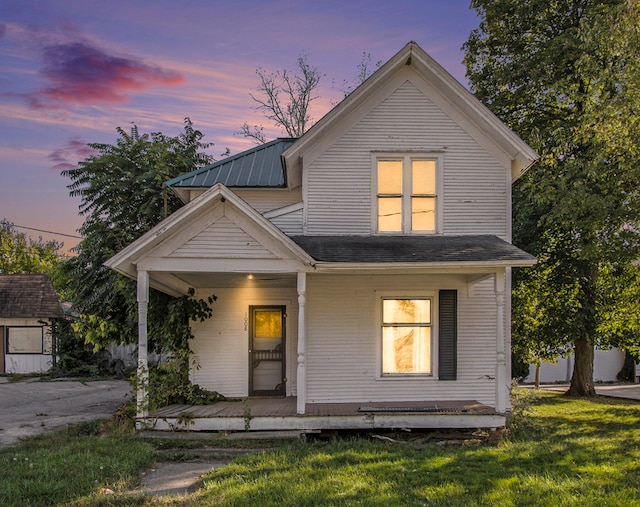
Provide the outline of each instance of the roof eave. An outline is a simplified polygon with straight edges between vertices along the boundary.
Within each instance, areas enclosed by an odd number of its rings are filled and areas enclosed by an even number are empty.
[[[388,272],[397,270],[402,272],[413,271],[453,271],[463,273],[494,272],[497,269],[511,267],[530,267],[536,264],[537,260],[533,258],[531,259],[514,260],[474,261],[434,262],[380,262],[376,263],[356,262],[334,262],[318,261],[315,266],[318,272],[327,271],[359,271],[363,272],[384,270]]]

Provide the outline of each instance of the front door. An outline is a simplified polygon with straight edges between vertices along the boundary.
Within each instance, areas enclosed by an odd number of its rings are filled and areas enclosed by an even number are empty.
[[[285,396],[285,314],[286,306],[250,306],[249,367],[249,395],[254,396]]]

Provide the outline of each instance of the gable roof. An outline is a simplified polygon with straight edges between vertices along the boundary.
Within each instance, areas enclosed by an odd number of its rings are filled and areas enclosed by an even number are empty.
[[[430,56],[416,43],[411,41],[341,102],[314,125],[296,142],[283,153],[283,157],[288,175],[295,183],[300,180],[301,164],[300,160],[324,139],[338,132],[345,117],[362,110],[368,98],[392,79],[402,69],[410,68],[429,84],[431,89],[439,98],[440,105],[445,108],[446,112],[460,119],[466,129],[481,140],[483,144],[490,143],[511,162],[511,177],[513,182],[540,158],[530,147]]]
[[[511,266],[531,266],[537,261],[534,257],[509,243],[495,236],[486,235],[440,236],[292,236],[291,238],[318,262],[339,263],[397,263],[412,264],[416,263],[447,264],[473,263],[506,265]]]
[[[287,180],[285,171],[280,155],[297,140],[290,138],[279,138],[270,142],[263,144],[190,172],[181,175],[164,183],[182,198],[180,190],[190,188],[208,188],[220,183],[229,188],[282,188],[287,186]]]
[[[291,261],[298,268],[313,265],[314,261],[308,254],[267,219],[220,182],[169,216],[153,228],[105,262],[106,266],[136,280],[138,268],[149,270],[151,286],[172,295],[183,295],[189,287],[188,283],[174,272],[217,271],[252,272],[256,270],[257,256],[267,253],[276,264],[273,269],[281,269],[284,264],[291,271]],[[230,235],[236,233],[230,229],[239,218],[247,229],[259,235],[259,238],[250,238],[237,228],[243,239],[236,252],[231,252],[233,239]],[[146,262],[158,262],[166,266],[166,273],[173,272],[171,276],[161,275],[162,266],[154,266],[151,270]],[[223,223],[223,229],[212,232],[209,226]],[[224,210],[216,215],[215,206],[224,206]],[[225,216],[223,221],[212,223],[212,219],[218,220]],[[204,246],[205,250],[193,251]]]
[[[62,316],[62,308],[51,281],[45,274],[0,274],[0,317],[7,318],[53,318]]]

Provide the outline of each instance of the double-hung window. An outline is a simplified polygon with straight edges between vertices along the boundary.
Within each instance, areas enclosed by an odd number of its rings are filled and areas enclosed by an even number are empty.
[[[382,298],[382,375],[413,374],[432,375],[432,298],[426,298],[402,299],[398,298]]]
[[[436,232],[437,164],[437,160],[433,158],[412,157],[408,156],[377,158],[377,231],[406,233],[415,232]]]

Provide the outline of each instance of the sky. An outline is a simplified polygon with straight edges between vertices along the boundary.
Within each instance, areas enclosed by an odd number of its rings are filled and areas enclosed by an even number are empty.
[[[466,0],[4,0],[0,1],[0,219],[6,219],[30,237],[63,242],[66,253],[76,245],[83,217],[78,214],[79,198],[69,196],[69,179],[60,174],[91,154],[88,143],[116,143],[118,126],[128,131],[134,123],[141,132],[161,132],[172,137],[182,132],[185,116],[205,135],[203,141],[215,144],[209,151],[218,160],[228,147],[233,155],[255,145],[238,134],[243,123],[263,125],[268,140],[283,135],[256,111],[250,93],[257,94],[258,67],[268,72],[295,69],[297,57],[305,54],[308,62],[322,74],[317,100],[312,103],[312,118],[317,121],[343,96],[344,84],[354,82],[364,54],[370,55],[370,66],[386,61],[413,39],[460,82],[466,85],[462,46],[479,21]]]

